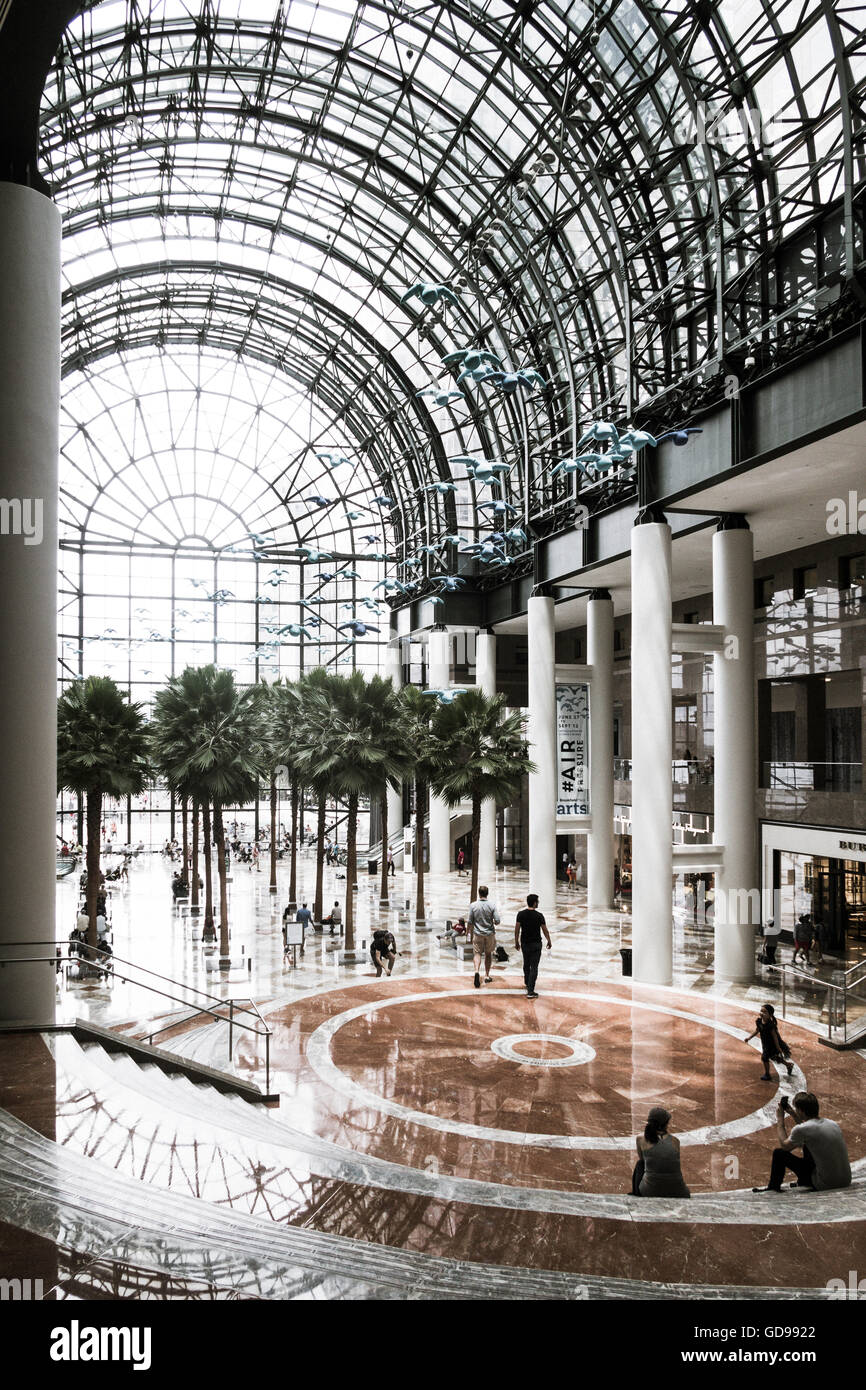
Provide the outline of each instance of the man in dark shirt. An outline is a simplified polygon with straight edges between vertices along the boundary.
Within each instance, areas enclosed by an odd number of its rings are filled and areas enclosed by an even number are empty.
[[[522,949],[526,997],[531,999],[538,998],[535,987],[542,948],[542,932],[547,942],[547,950],[551,949],[551,941],[544,917],[537,909],[538,895],[530,894],[527,898],[527,907],[517,914],[515,929],[515,949]]]

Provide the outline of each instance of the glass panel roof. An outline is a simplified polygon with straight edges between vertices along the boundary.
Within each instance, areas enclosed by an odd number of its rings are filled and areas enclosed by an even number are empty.
[[[831,203],[863,182],[861,115],[866,3],[835,7],[817,0],[600,0],[596,3],[396,0],[102,0],[72,22],[45,89],[41,161],[65,220],[66,522],[76,535],[174,546],[203,527],[215,547],[260,530],[284,548],[304,536],[357,554],[357,536],[342,504],[305,512],[302,497],[335,481],[315,460],[322,441],[358,461],[350,489],[353,508],[393,545],[434,544],[458,525],[469,540],[493,528],[477,504],[493,495],[451,459],[476,453],[511,465],[494,492],[534,524],[574,487],[550,474],[591,418],[640,419],[682,375],[684,352],[694,373],[780,316],[771,283],[795,296],[783,313],[810,311],[816,286],[772,277],[771,258],[782,239],[814,224]],[[460,380],[442,357],[466,347],[495,352],[505,370],[538,372],[509,392],[492,381]],[[417,283],[449,285],[456,303],[402,298]],[[764,288],[743,317],[727,310],[729,296],[748,301],[751,269]],[[454,480],[454,493],[423,491],[434,480]],[[720,341],[713,316],[724,301],[726,338]],[[370,501],[378,493],[394,498],[393,515]]]

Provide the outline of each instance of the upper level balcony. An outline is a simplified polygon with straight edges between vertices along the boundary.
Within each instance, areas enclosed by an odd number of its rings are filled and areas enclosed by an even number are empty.
[[[829,792],[858,793],[863,789],[862,762],[764,761],[761,765],[760,787],[769,791],[802,792]]]

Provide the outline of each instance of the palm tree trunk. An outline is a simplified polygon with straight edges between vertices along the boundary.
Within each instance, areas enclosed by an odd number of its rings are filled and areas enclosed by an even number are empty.
[[[345,926],[344,952],[354,951],[355,946],[354,931],[354,903],[353,888],[356,877],[357,855],[357,837],[358,795],[353,793],[348,799],[347,848],[347,885],[344,920]]]
[[[98,945],[98,938],[96,921],[99,890],[100,860],[100,836],[102,805],[102,791],[89,791],[86,796],[86,830],[87,834],[86,859],[87,882],[86,895],[86,907],[88,919],[88,946],[95,949]],[[96,959],[95,954],[91,954],[91,959]]]
[[[189,874],[188,851],[189,846],[188,833],[188,798],[182,797],[182,854],[183,858],[182,869],[182,879],[189,892]]]
[[[426,913],[424,893],[424,820],[427,791],[426,783],[422,780],[417,780],[415,789],[416,803],[416,843],[415,847],[417,884],[416,889],[416,909],[415,916],[416,924],[424,923],[426,919]]]
[[[205,800],[202,804],[203,832],[203,850],[205,874],[205,909],[202,939],[212,941],[215,937],[214,919],[213,912],[213,894],[211,848],[211,815],[209,802]]]
[[[190,911],[191,915],[199,915],[200,910],[199,897],[199,807],[197,802],[192,800],[192,849],[191,872],[192,881],[191,886]]]
[[[475,902],[477,898],[479,866],[481,816],[481,799],[473,793],[472,801],[471,836],[472,854],[470,903]]]
[[[380,816],[382,832],[382,852],[380,882],[380,904],[385,904],[389,902],[388,880],[388,836],[389,832],[388,819],[388,795],[386,786],[380,797]]]
[[[299,789],[297,780],[293,779],[291,783],[291,827],[289,909],[293,911],[297,909],[297,868]]]
[[[313,917],[314,922],[321,923],[323,912],[322,907],[323,885],[324,850],[326,811],[326,802],[324,792],[319,797],[318,808],[316,866],[316,881]]]
[[[226,859],[225,850],[225,834],[221,806],[215,803],[213,814],[214,835],[217,849],[217,859],[219,886],[220,950],[220,965],[230,965],[230,953],[228,923]]]
[[[272,774],[270,782],[270,874],[269,892],[277,893],[277,791],[276,776]]]

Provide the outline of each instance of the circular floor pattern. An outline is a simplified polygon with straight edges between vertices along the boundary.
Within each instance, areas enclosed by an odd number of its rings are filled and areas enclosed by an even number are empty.
[[[320,1024],[307,1041],[306,1052],[308,1063],[321,1080],[355,1102],[399,1120],[447,1134],[486,1142],[564,1150],[632,1150],[635,1142],[633,1128],[623,1134],[587,1134],[538,1132],[481,1125],[402,1104],[367,1087],[340,1068],[332,1055],[332,1044],[343,1029],[356,1020],[371,1019],[380,1011],[418,1005],[435,1006],[445,1000],[473,999],[482,1002],[471,989],[415,993],[370,1001],[344,1011]],[[637,1011],[681,1021],[741,1041],[747,1036],[745,1031],[725,1022],[666,1005],[609,994],[571,990],[548,990],[543,997],[546,1005],[558,1000]],[[765,1129],[775,1122],[775,1111],[783,1090],[775,1087],[761,1107],[726,1122],[677,1130],[681,1146],[725,1143]],[[803,1074],[796,1068],[790,1083],[794,1090],[806,1084]],[[498,1000],[523,993],[516,990],[497,990],[494,997]],[[527,1057],[518,1059],[531,1067],[534,1059]],[[487,1084],[487,1078],[480,1076],[481,1085]]]
[[[491,1050],[497,1057],[524,1065],[547,1068],[569,1067],[586,1064],[594,1059],[598,1053],[589,1044],[557,1035],[542,1033],[516,1033],[497,1038],[491,1044]],[[565,1050],[558,1055],[546,1055],[551,1047]],[[532,1046],[541,1044],[544,1050]]]

